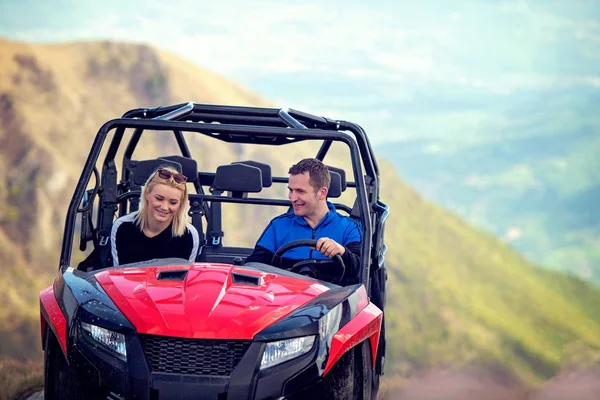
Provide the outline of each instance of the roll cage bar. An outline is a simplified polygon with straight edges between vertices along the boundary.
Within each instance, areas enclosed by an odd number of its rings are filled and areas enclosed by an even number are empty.
[[[291,109],[286,112],[282,109],[253,107],[211,105],[189,102],[164,107],[131,109],[120,118],[107,121],[99,130],[95,138],[67,211],[59,268],[63,272],[69,267],[77,213],[87,211],[92,207],[95,196],[100,193],[102,198],[97,217],[98,236],[106,238],[110,232],[102,231],[107,225],[110,230],[116,209],[123,196],[119,196],[120,187],[118,183],[115,159],[126,129],[133,129],[133,134],[127,145],[123,158],[123,168],[131,158],[144,130],[172,131],[182,156],[192,158],[191,154],[182,132],[193,132],[231,143],[259,144],[277,146],[307,140],[324,140],[315,157],[323,161],[334,141],[345,143],[349,147],[353,168],[353,181],[347,182],[347,186],[356,188],[359,219],[363,227],[360,282],[368,283],[370,265],[382,266],[386,248],[383,239],[383,226],[389,212],[388,207],[379,200],[379,170],[372,148],[364,130],[358,125],[350,122],[334,120]],[[284,201],[265,201],[259,198],[239,200],[204,194],[202,186],[203,175],[199,173],[194,185],[201,200],[283,205]],[[102,173],[100,177],[96,167],[99,156],[109,132],[114,128],[115,132],[102,165]],[[93,173],[97,182],[91,191],[85,190]],[[286,177],[273,177],[273,182],[288,182]]]

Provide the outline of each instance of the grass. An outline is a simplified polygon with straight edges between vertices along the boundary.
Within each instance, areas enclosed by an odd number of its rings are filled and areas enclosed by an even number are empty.
[[[573,359],[583,359],[585,353],[594,354],[600,352],[600,310],[595,306],[600,300],[600,292],[589,284],[564,274],[547,271],[534,267],[497,239],[473,228],[460,219],[423,199],[400,182],[392,168],[388,166],[382,173],[383,182],[382,197],[390,203],[392,212],[386,228],[386,242],[390,248],[386,260],[390,270],[388,308],[395,311],[387,315],[389,342],[389,372],[407,376],[422,367],[432,368],[443,365],[456,367],[476,362],[490,363],[510,372],[524,385],[536,385],[553,376]]]
[[[43,361],[19,361],[12,359],[0,359],[0,400],[7,400],[24,398],[21,395],[25,395],[43,387]]]

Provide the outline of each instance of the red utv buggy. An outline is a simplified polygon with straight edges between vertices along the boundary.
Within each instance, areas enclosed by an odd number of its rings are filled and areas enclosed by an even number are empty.
[[[42,343],[45,353],[45,399],[101,398],[106,399],[376,399],[385,359],[384,307],[386,282],[384,228],[389,208],[379,200],[378,166],[365,131],[354,123],[325,118],[293,110],[188,103],[163,107],[134,109],[104,124],[97,133],[67,212],[58,276],[52,285],[40,293]],[[287,177],[272,175],[271,166],[260,160],[231,160],[212,171],[200,171],[185,136],[197,135],[242,146],[257,145],[272,149],[304,141],[320,142],[318,153],[309,155],[324,161],[333,142],[348,147],[352,171],[329,165],[332,179],[329,201],[351,192],[351,204],[334,203],[337,210],[357,220],[363,231],[359,277],[345,280],[342,259],[329,261],[338,266],[333,269],[314,259],[303,261],[301,270],[279,269],[275,256],[272,265],[244,262],[253,248],[225,246],[222,221],[223,205],[275,207],[283,211],[291,205],[289,200],[260,195],[265,188],[288,183]],[[110,231],[115,218],[137,210],[141,187],[155,168],[167,164],[188,177],[191,221],[199,233],[202,245],[194,263],[181,259],[161,259],[126,265],[113,265],[110,249]],[[167,135],[172,132],[180,155],[165,154],[153,159],[137,160],[131,159],[142,135]],[[315,245],[313,240],[288,243],[275,253],[279,256],[293,247]],[[258,238],[265,226],[250,227]],[[129,139],[123,150],[122,146],[127,132]],[[73,265],[74,259],[86,261]]]

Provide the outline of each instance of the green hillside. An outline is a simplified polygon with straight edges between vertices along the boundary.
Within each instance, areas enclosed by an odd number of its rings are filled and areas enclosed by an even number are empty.
[[[416,135],[404,141],[379,144],[376,148],[383,156],[392,159],[406,181],[429,199],[455,212],[473,224],[501,237],[530,261],[557,270],[574,274],[600,284],[600,210],[597,206],[600,195],[600,119],[593,105],[597,103],[598,87],[573,84],[565,87],[523,91],[507,96],[493,96],[472,112],[482,120],[471,130],[450,133],[445,130],[464,126],[464,121],[447,119],[444,108],[431,110],[414,121],[426,124],[438,118],[440,136]],[[462,93],[457,88],[455,97],[459,99]]]
[[[496,238],[475,230],[460,219],[431,204],[401,183],[389,165],[383,175],[388,181],[382,195],[393,200],[393,212],[388,223],[387,242],[390,246],[389,259],[391,274],[389,303],[398,311],[387,314],[393,339],[390,343],[393,369],[403,373],[422,367],[438,365],[457,365],[478,362],[510,371],[524,382],[538,382],[553,375],[564,366],[595,360],[600,346],[600,310],[596,307],[599,294],[596,288],[575,278],[539,269],[529,264]]]
[[[49,46],[30,45],[0,40],[0,142],[0,167],[28,174],[6,174],[0,182],[0,199],[6,204],[0,224],[0,260],[9,279],[0,281],[0,291],[4,297],[0,322],[3,340],[0,357],[38,358],[39,354],[37,291],[51,283],[56,270],[64,214],[91,141],[101,123],[133,107],[180,103],[191,99],[198,102],[265,106],[266,102],[228,81],[159,50],[143,46],[111,43],[83,43]],[[402,182],[393,166],[382,160],[382,199],[392,208],[386,232],[389,297],[386,316],[388,323],[388,377],[405,376],[424,368],[477,364],[508,373],[524,384],[538,384],[571,363],[591,362],[600,348],[599,291],[577,279],[535,268],[498,240],[476,230],[457,217],[428,202]],[[256,146],[246,150],[224,144],[202,152],[203,140],[194,140],[191,146],[201,169],[214,169],[219,164],[249,158],[271,164],[275,174],[285,174],[291,161],[316,152],[304,144],[274,151]],[[271,214],[258,212],[255,221],[239,218],[241,210],[225,210],[226,241],[252,244],[260,232],[249,232],[240,225],[262,227]],[[168,147],[167,143],[147,143],[144,152],[153,154]],[[332,165],[345,166],[339,150],[336,158],[326,160]],[[345,115],[328,115],[343,120]]]

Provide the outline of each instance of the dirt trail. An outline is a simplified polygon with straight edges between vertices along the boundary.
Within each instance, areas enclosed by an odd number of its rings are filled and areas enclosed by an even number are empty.
[[[496,377],[482,371],[439,371],[426,373],[401,383],[391,379],[383,385],[381,400],[474,400],[478,399],[493,400],[527,400],[527,392],[510,380]]]
[[[410,380],[402,382],[394,382],[390,377],[382,386],[381,400],[481,400],[600,400],[600,368],[583,371],[572,371],[562,373],[545,383],[541,388],[534,390],[527,390],[504,378],[494,376],[488,372],[480,371],[450,371],[430,372]]]
[[[570,399],[577,400],[600,399],[600,366],[586,371],[570,371],[562,373],[548,382],[546,385],[531,395],[529,399],[534,400],[557,400]]]
[[[39,391],[34,393],[25,398],[25,400],[42,400],[44,399],[44,395],[43,390],[41,390]]]
[[[600,367],[583,371],[570,371],[561,373],[537,390],[527,390],[518,386],[511,380],[486,370],[450,371],[442,371],[426,373],[407,381],[386,376],[382,384],[380,400],[528,400],[600,400]],[[39,391],[29,396],[24,400],[43,400],[43,392]]]

